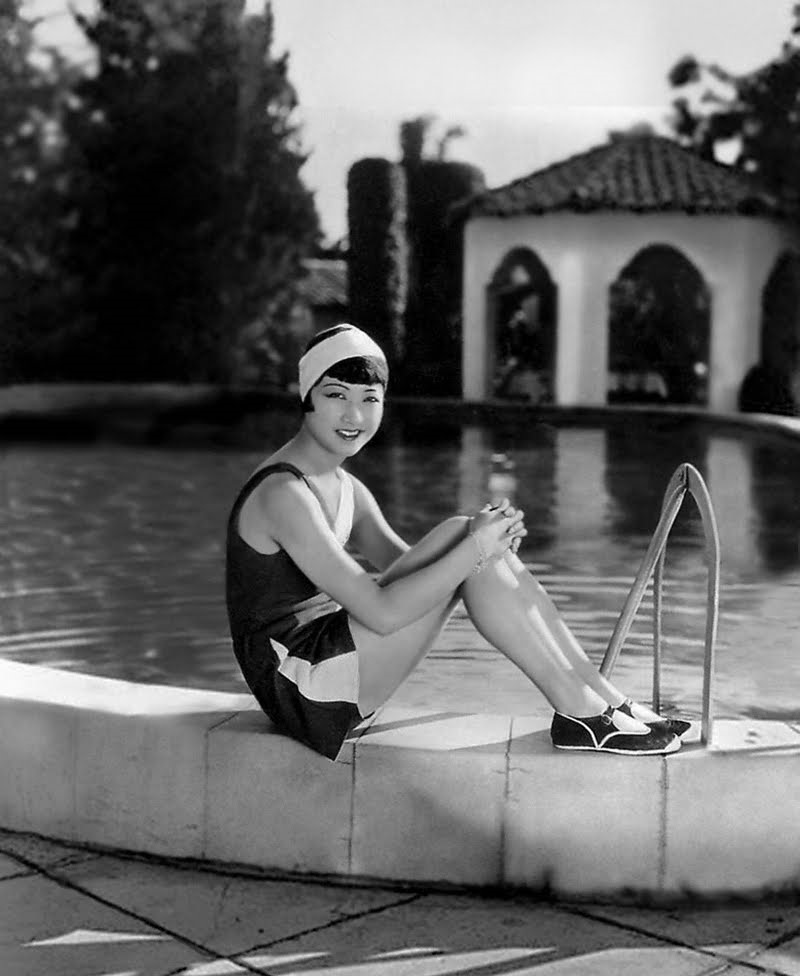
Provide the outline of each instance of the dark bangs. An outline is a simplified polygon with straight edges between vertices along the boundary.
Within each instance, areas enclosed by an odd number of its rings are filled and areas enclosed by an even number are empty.
[[[371,357],[352,357],[336,362],[322,375],[347,383],[371,386],[380,385],[385,389],[388,383],[388,369],[384,362]],[[307,413],[313,410],[311,402],[311,390],[302,402],[302,412]],[[314,384],[315,388],[323,377]]]
[[[373,385],[378,384],[386,388],[388,381],[388,371],[384,363],[377,359],[370,357],[352,357],[337,362],[326,371],[325,375],[338,380],[352,384]]]

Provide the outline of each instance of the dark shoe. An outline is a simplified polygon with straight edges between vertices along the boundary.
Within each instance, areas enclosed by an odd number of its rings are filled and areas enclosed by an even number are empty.
[[[681,742],[673,733],[661,728],[644,727],[644,732],[635,732],[619,728],[614,719],[615,708],[609,706],[603,714],[586,717],[575,717],[556,712],[551,723],[551,740],[557,749],[601,752],[625,755],[657,755],[675,752],[680,748]]]
[[[670,732],[677,736],[681,736],[691,729],[691,723],[687,721],[683,720],[668,718],[661,719],[653,722],[648,722],[643,719],[637,719],[632,710],[632,699],[627,699],[623,704],[617,706],[617,710],[631,717],[643,722],[651,728],[659,728]]]

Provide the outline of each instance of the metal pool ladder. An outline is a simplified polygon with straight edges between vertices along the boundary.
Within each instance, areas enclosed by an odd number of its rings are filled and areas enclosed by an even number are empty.
[[[714,670],[714,658],[719,609],[720,546],[716,520],[707,487],[700,473],[691,464],[683,463],[674,472],[665,492],[660,519],[610,639],[600,670],[603,675],[610,675],[643,598],[649,579],[653,575],[653,683],[652,706],[657,712],[660,708],[661,678],[661,625],[662,593],[665,553],[669,534],[687,491],[693,496],[701,516],[705,537],[706,562],[708,574],[702,709],[701,742],[707,746],[712,736],[712,697]]]

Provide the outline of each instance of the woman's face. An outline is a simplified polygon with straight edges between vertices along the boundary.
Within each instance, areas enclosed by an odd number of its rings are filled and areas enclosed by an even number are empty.
[[[384,388],[378,383],[370,385],[348,383],[325,375],[312,390],[310,396],[314,409],[305,415],[305,423],[316,440],[332,453],[348,456],[352,456],[365,446],[378,430],[383,416]]]

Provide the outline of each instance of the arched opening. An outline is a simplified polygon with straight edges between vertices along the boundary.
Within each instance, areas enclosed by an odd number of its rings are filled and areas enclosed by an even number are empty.
[[[611,286],[609,296],[608,403],[633,402],[690,404],[706,405],[708,398],[710,346],[710,293],[702,275],[681,252],[668,245],[651,245],[636,254]]]
[[[797,403],[798,392],[798,352],[800,348],[800,255],[790,252],[786,252],[780,256],[772,270],[762,293],[761,346],[760,362],[770,376],[778,378]]]
[[[557,310],[557,289],[545,265],[533,251],[525,247],[516,247],[506,255],[497,268],[487,288],[488,326],[487,385],[488,395],[539,403],[553,402],[554,393]]]
[[[800,256],[787,250],[778,258],[762,291],[759,362],[751,367],[743,379],[739,392],[738,405],[742,411],[793,415],[797,413],[800,397]]]

